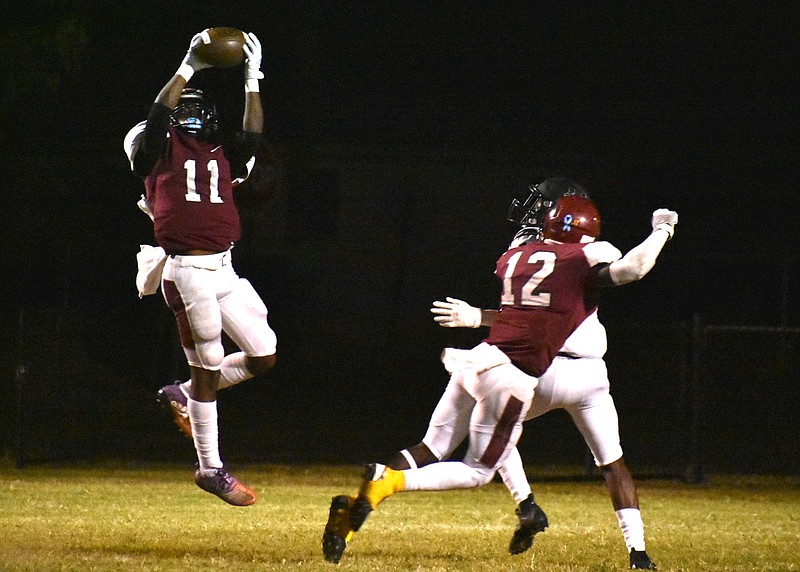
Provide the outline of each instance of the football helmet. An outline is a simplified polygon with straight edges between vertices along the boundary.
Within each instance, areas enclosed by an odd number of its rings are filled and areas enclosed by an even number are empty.
[[[592,242],[600,235],[601,221],[599,213],[593,202],[586,197],[573,194],[568,194],[560,197],[552,208],[545,214],[542,232],[543,239],[549,239],[564,243],[585,243]]]
[[[200,89],[183,88],[179,102],[170,115],[170,125],[196,136],[202,136],[208,138],[216,132],[218,125],[217,113],[214,105]]]
[[[517,199],[513,199],[508,212],[508,220],[521,226],[515,235],[512,245],[522,244],[531,240],[541,240],[545,216],[554,207],[557,200],[562,196],[574,195],[590,199],[588,192],[581,185],[570,179],[569,178],[550,178],[530,187],[528,196],[521,202]]]

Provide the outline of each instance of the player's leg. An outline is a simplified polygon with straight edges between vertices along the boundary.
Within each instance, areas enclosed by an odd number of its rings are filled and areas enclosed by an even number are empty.
[[[509,544],[509,553],[516,554],[524,552],[532,546],[536,534],[545,530],[550,525],[546,515],[536,502],[530,487],[519,452],[516,448],[501,465],[498,471],[504,483],[517,503],[515,513],[518,518],[518,522]],[[563,398],[556,382],[561,359],[556,359],[547,372],[539,378],[531,405],[526,416],[526,421],[540,416],[551,410],[560,407]]]
[[[404,490],[444,490],[458,488],[473,488],[490,482],[498,468],[515,448],[522,432],[522,424],[531,401],[537,380],[523,373],[511,364],[503,364],[484,371],[476,377],[472,374],[459,372],[453,374],[454,381],[464,385],[475,400],[470,419],[469,446],[462,462],[451,461],[436,463],[421,468],[402,471],[404,475]],[[377,486],[377,495],[369,496],[373,507],[385,497],[381,498],[381,487]]]
[[[475,404],[474,398],[466,392],[461,384],[454,382],[452,375],[432,414],[425,434],[421,442],[397,453],[387,464],[390,468],[397,470],[422,467],[449,457],[458,446],[462,443],[469,433],[470,414]]]
[[[221,369],[220,390],[268,372],[276,364],[277,337],[268,322],[268,309],[249,281],[233,274],[229,292],[220,298],[223,330],[242,351],[225,356]]]
[[[536,502],[525,473],[522,459],[516,446],[501,465],[498,471],[504,483],[518,504],[515,513],[518,519],[518,524],[509,543],[509,553],[514,554],[519,554],[529,549],[533,544],[535,535],[545,530],[549,525],[546,514]]]
[[[575,375],[584,380],[586,391],[579,401],[565,408],[571,416],[593,454],[597,466],[601,469],[630,558],[630,567],[640,569],[656,569],[645,550],[644,527],[639,506],[639,499],[634,481],[623,459],[618,426],[618,415],[612,398],[609,392],[609,385],[605,365],[601,360],[585,360],[575,360]]]
[[[435,408],[425,435],[422,441],[397,453],[387,464],[390,469],[399,470],[422,467],[438,461],[449,456],[466,437],[469,430],[469,414],[474,404],[474,399],[458,384],[451,379]],[[323,535],[323,552],[327,561],[338,562],[354,533],[353,524],[359,529],[372,509],[370,505],[360,507],[358,517],[351,514],[357,495],[339,495],[332,498],[329,510],[329,516]]]
[[[219,451],[219,439],[216,396],[220,368],[224,355],[222,340],[222,317],[217,295],[224,284],[224,276],[218,271],[211,272],[204,266],[217,264],[215,257],[202,257],[201,261],[193,257],[176,257],[166,264],[162,285],[165,298],[175,314],[179,329],[181,342],[189,364],[192,377],[191,391],[187,401],[187,406],[194,444],[198,457],[198,467],[195,473],[195,481],[200,488],[218,496],[230,504],[248,506],[256,501],[255,492],[226,473]]]

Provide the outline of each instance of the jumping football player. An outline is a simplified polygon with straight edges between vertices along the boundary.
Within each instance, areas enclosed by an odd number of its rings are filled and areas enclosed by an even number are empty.
[[[125,138],[125,147],[133,172],[143,179],[146,193],[139,206],[153,218],[155,238],[166,257],[147,267],[160,281],[163,296],[176,318],[180,339],[190,369],[191,380],[184,384],[161,388],[159,397],[168,402],[178,424],[193,440],[198,459],[195,479],[197,486],[236,506],[251,506],[257,498],[255,491],[226,472],[219,450],[216,391],[268,371],[276,363],[276,337],[267,320],[267,308],[251,284],[238,276],[232,265],[231,249],[240,236],[240,219],[233,197],[234,188],[250,175],[263,128],[263,115],[259,87],[262,46],[254,34],[245,34],[244,109],[241,134],[231,139],[221,137],[216,109],[203,92],[186,86],[195,73],[210,66],[193,51],[202,42],[201,34],[195,35],[177,71],[158,93],[147,118],[132,129]],[[222,341],[223,330],[242,350],[226,356]]]

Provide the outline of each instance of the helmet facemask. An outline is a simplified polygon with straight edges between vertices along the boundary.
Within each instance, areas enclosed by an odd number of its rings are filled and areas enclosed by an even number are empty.
[[[190,134],[198,137],[209,139],[215,134],[218,125],[216,109],[205,97],[201,90],[185,89],[178,104],[170,115],[170,125]]]
[[[539,184],[529,187],[529,194],[521,203],[517,198],[513,199],[509,208],[507,219],[515,223],[521,227],[515,238],[515,242],[518,238],[529,237],[535,240],[539,238],[546,213],[552,208],[555,203],[554,199],[545,195],[539,191]]]
[[[571,179],[560,177],[547,179],[529,188],[529,194],[522,203],[517,199],[512,200],[508,213],[508,220],[520,226],[511,245],[517,245],[536,240],[541,240],[546,215],[555,207],[557,201],[560,197],[573,195],[589,199],[589,194],[583,187]]]

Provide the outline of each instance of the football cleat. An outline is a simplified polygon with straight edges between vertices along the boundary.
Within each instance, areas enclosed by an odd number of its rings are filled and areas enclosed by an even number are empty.
[[[157,401],[161,407],[171,412],[173,420],[182,434],[191,439],[192,437],[192,430],[188,412],[188,398],[180,387],[181,381],[176,381],[175,383],[162,387],[157,393]]]
[[[351,508],[350,523],[353,531],[358,531],[370,513],[386,498],[397,492],[405,490],[405,477],[402,471],[394,470],[381,464],[366,464],[363,476],[364,480],[361,486],[356,500]]]
[[[529,549],[532,545],[536,534],[544,531],[549,525],[547,517],[543,510],[535,503],[533,493],[519,504],[515,511],[519,521],[518,525],[512,536],[509,546],[509,552],[512,554],[519,554]]]
[[[649,570],[657,570],[656,564],[652,561],[644,550],[641,551],[633,549],[630,552],[630,569]]]
[[[198,487],[205,491],[217,496],[229,504],[237,506],[249,506],[255,503],[257,499],[256,493],[248,486],[240,482],[232,476],[223,468],[215,468],[211,474],[205,474],[199,467],[195,472],[195,481]]]
[[[352,537],[354,532],[351,527],[350,522],[350,511],[357,497],[342,495],[332,497],[329,513],[329,517],[325,527],[322,539],[322,547],[325,560],[334,563],[339,563],[347,544]]]

